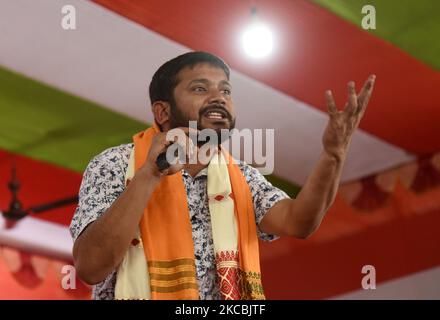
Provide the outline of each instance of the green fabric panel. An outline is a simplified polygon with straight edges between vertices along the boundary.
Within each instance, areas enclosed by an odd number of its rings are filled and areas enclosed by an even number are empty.
[[[0,148],[64,167],[78,172],[82,172],[92,157],[98,153],[109,147],[129,142],[132,135],[149,126],[102,107],[92,102],[76,97],[7,70],[0,68]]]
[[[376,9],[376,30],[367,30],[379,37],[388,41],[436,70],[440,70],[440,0],[311,0],[341,17],[353,23],[361,28],[361,22],[364,15],[361,11],[364,5],[373,5]]]

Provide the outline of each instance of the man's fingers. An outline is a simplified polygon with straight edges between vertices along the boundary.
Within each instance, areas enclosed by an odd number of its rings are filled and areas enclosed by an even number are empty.
[[[176,139],[175,143],[177,143],[180,147],[182,152],[183,150],[184,154],[184,157],[179,157],[180,161],[184,161],[183,162],[182,164],[193,158],[196,154],[196,151],[197,147],[192,140],[188,137],[187,137],[183,140]]]
[[[357,97],[355,89],[355,83],[352,81],[350,81],[347,85],[347,92],[348,96],[347,100],[347,105],[344,111],[346,110],[349,114],[354,114],[357,108]]]
[[[333,96],[331,91],[329,90],[328,89],[325,93],[326,103],[328,108],[328,112],[330,116],[331,116],[337,113],[338,112]]]
[[[375,75],[370,75],[361,90],[358,97],[358,108],[356,112],[359,113],[363,111],[366,107],[368,103],[371,96],[373,90],[376,77]]]
[[[187,158],[190,159],[191,159],[195,156],[197,147],[192,140],[193,139],[188,138],[187,143],[188,141],[188,154]]]

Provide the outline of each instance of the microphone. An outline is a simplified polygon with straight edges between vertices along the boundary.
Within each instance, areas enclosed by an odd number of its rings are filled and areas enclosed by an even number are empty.
[[[167,150],[159,154],[156,160],[156,164],[160,172],[162,172],[170,167],[170,163],[168,162],[166,158]]]
[[[167,159],[167,155],[168,149],[174,145],[176,143],[172,143],[174,144],[169,145],[166,150],[160,153],[156,159],[156,164],[160,172],[162,172],[167,169],[171,166],[171,162],[170,164]],[[174,156],[172,160],[172,163],[179,155],[180,154],[185,154],[179,152],[183,152],[183,147],[180,145],[178,145],[178,149],[177,147],[174,152]]]

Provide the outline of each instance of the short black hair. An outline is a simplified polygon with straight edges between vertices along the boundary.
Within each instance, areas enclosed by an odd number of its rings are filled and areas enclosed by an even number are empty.
[[[230,76],[230,70],[226,63],[220,58],[210,53],[201,51],[196,51],[190,52],[178,56],[166,62],[156,71],[152,78],[149,88],[149,93],[151,104],[157,101],[164,101],[174,103],[173,91],[178,83],[177,74],[183,69],[187,67],[193,67],[200,63],[207,63],[220,68],[225,72],[228,80]]]

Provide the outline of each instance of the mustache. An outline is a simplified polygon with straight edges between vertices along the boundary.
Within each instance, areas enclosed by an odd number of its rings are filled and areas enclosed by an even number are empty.
[[[224,114],[229,121],[231,121],[233,120],[233,116],[232,115],[223,105],[219,104],[212,104],[200,109],[199,112],[199,119],[206,113],[212,111],[219,111]]]

